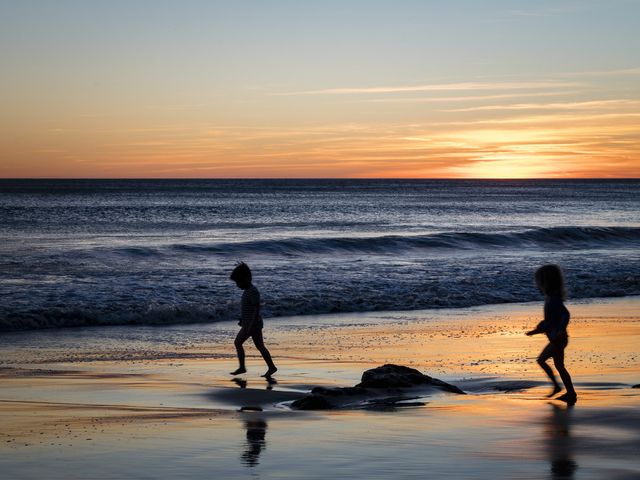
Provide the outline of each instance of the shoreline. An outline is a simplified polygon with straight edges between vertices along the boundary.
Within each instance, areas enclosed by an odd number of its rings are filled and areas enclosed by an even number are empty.
[[[539,300],[492,303],[452,307],[448,306],[413,309],[399,309],[335,312],[300,314],[269,317],[268,320],[279,321],[287,321],[295,319],[316,318],[322,318],[339,319],[346,316],[353,317],[387,314],[417,314],[431,316],[431,314],[481,309],[494,309],[514,307],[525,307],[533,305],[542,304],[543,301],[541,297]],[[158,323],[140,323],[90,324],[44,327],[25,329],[16,329],[0,330],[0,340],[7,335],[33,332],[62,331],[68,330],[112,328],[166,328],[198,326],[204,326],[218,324],[236,325],[236,320],[217,320],[212,322],[208,321]],[[628,295],[570,298],[564,302],[568,305],[582,305],[596,303],[610,303],[627,300],[631,301],[640,300],[640,294]]]
[[[58,320],[56,325],[46,325],[25,317],[17,323],[33,325],[29,328],[10,326],[12,321],[6,320],[14,314],[6,314],[0,321],[0,337],[14,333],[44,331],[53,331],[69,329],[128,327],[140,327],[170,328],[175,326],[208,325],[214,323],[235,323],[233,319],[217,319],[212,321],[207,310],[216,311],[215,306],[207,305],[202,308],[191,305],[183,308],[175,308],[175,312],[170,308],[164,308],[155,312],[145,313],[146,320],[142,321],[127,319],[113,321],[85,320],[76,320],[66,324],[60,321],[59,305],[48,313]],[[539,297],[533,295],[531,300],[484,303],[456,306],[433,306],[421,308],[378,308],[371,310],[336,311],[320,313],[304,313],[289,315],[281,315],[269,316],[270,319],[289,319],[289,318],[354,316],[385,313],[428,312],[435,312],[506,306],[517,306],[538,303]],[[628,294],[578,297],[569,299],[570,304],[579,304],[611,301],[619,299],[631,299],[640,298],[640,293]],[[72,318],[90,317],[90,314],[81,309],[67,312]],[[230,308],[235,312],[235,303],[230,300],[236,295],[229,295],[225,308]],[[166,320],[177,312],[190,320]],[[198,289],[204,288],[201,284]],[[37,314],[42,316],[42,311]]]
[[[312,351],[320,355],[314,359],[367,364],[386,362],[406,363],[408,359],[393,355],[386,357],[378,352],[367,354],[366,344],[383,348],[391,330],[395,336],[392,345],[398,343],[400,336],[413,357],[420,357],[419,346],[435,342],[444,351],[448,350],[447,340],[455,341],[462,338],[479,338],[496,340],[496,335],[514,339],[526,352],[532,350],[526,346],[544,344],[543,335],[525,338],[524,332],[535,325],[542,315],[542,301],[521,303],[507,303],[459,308],[360,312],[266,318],[264,333],[267,344],[277,352],[275,356],[287,358],[307,358]],[[6,332],[0,335],[0,346],[4,353],[0,367],[28,364],[39,365],[70,363],[167,361],[234,360],[233,339],[238,330],[236,322],[224,322],[159,325],[131,325],[93,326]],[[583,325],[589,330],[594,312],[607,318],[615,313],[622,322],[637,322],[636,305],[640,306],[640,296],[572,299],[566,303],[572,315],[569,331],[570,339],[576,337]],[[333,335],[343,336],[344,332],[349,333],[332,347],[326,340]],[[247,351],[248,359],[260,359],[250,341]],[[510,346],[498,345],[498,351],[514,349]],[[363,344],[345,341],[349,338],[358,338]],[[360,351],[358,355],[348,354],[352,349]],[[464,322],[474,325],[465,331]],[[420,365],[412,360],[407,366]],[[310,337],[308,342],[303,341],[306,335]]]

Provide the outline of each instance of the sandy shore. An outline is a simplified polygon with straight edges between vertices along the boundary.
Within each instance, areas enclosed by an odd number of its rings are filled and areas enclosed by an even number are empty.
[[[92,328],[4,334],[0,337],[2,389],[0,393],[0,478],[308,478],[422,478],[436,476],[455,478],[640,478],[640,390],[631,387],[640,383],[640,297],[569,304],[572,315],[567,363],[581,397],[574,408],[543,398],[550,387],[533,361],[544,344],[544,337],[527,338],[523,333],[540,319],[541,304],[505,305],[468,309],[268,319],[264,336],[280,369],[272,386],[258,376],[265,368],[252,346],[247,348],[249,373],[233,383],[227,372],[236,367],[231,342],[237,326],[229,324],[153,327]],[[464,388],[468,395],[438,394],[419,398],[424,405],[415,407],[307,412],[291,411],[286,404],[317,385],[355,385],[363,371],[385,362],[410,366]],[[243,407],[261,411],[238,411]]]

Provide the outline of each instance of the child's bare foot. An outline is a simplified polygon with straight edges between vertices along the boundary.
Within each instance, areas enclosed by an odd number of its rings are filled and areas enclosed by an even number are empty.
[[[556,398],[556,400],[564,401],[565,402],[569,405],[573,405],[576,403],[577,399],[577,395],[575,392],[571,393],[568,392]]]
[[[277,367],[273,366],[275,367],[270,367],[265,374],[261,375],[262,377],[269,378],[278,370]]]
[[[551,393],[550,393],[545,397],[547,398],[551,398],[561,391],[561,389],[559,386],[555,386]]]
[[[247,372],[246,368],[242,367],[239,368],[232,372],[229,373],[232,375],[236,375],[243,374]]]

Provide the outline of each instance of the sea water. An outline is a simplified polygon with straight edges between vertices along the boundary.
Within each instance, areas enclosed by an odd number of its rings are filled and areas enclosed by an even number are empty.
[[[640,294],[640,180],[110,180],[0,180],[0,330],[82,325],[149,324],[222,321],[238,318],[239,291],[228,277],[236,262],[244,261],[253,269],[254,282],[262,293],[263,314],[268,317],[340,312],[460,307],[540,299],[533,283],[533,271],[543,263],[558,263],[565,271],[571,298],[609,297]]]

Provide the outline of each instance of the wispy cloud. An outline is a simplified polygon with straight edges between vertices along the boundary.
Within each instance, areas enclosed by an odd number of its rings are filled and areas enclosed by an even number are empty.
[[[377,98],[371,98],[356,100],[356,102],[371,103],[438,103],[469,102],[519,98],[533,98],[542,97],[567,96],[567,91],[552,91],[550,92],[523,92],[503,94],[470,95],[460,96],[447,96],[407,97]],[[574,90],[570,93],[575,94],[580,92]]]
[[[640,100],[620,99],[616,100],[601,100],[595,101],[573,102],[541,103],[526,103],[503,105],[487,105],[471,107],[450,109],[442,110],[446,112],[462,112],[485,111],[512,110],[564,110],[609,108],[632,107],[640,105]]]
[[[273,95],[282,96],[307,95],[346,95],[421,92],[464,91],[499,90],[520,90],[533,89],[564,88],[583,86],[583,84],[578,82],[567,82],[541,81],[539,82],[470,82],[416,85],[372,87],[360,87],[334,88],[314,90],[280,93],[273,93]]]

